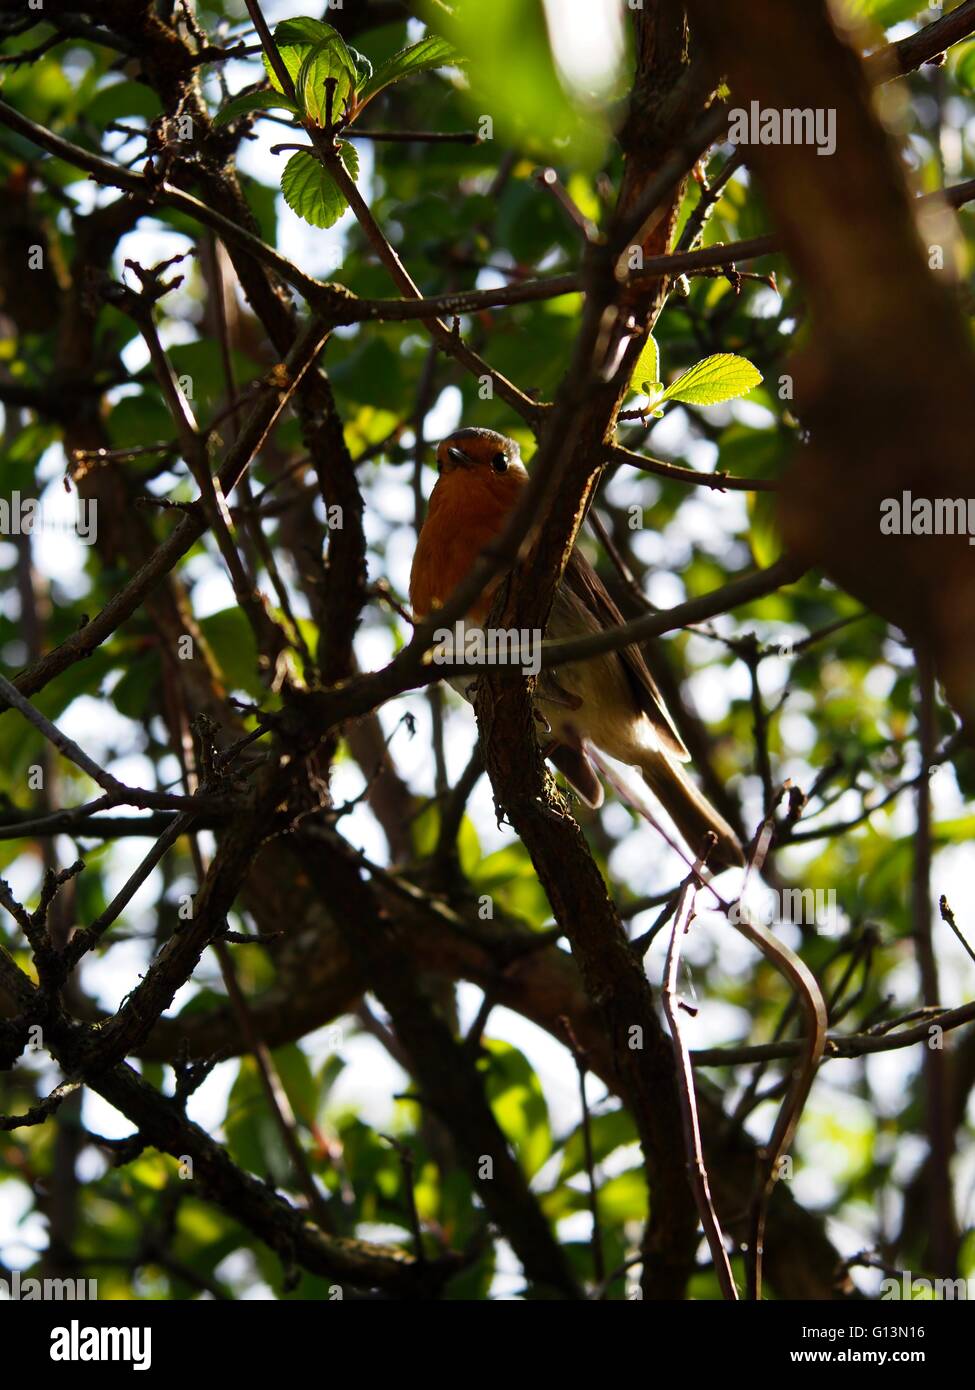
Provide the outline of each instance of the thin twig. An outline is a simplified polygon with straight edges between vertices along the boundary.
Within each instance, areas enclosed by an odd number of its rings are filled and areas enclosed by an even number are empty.
[[[425,1261],[422,1227],[416,1203],[414,1179],[415,1163],[412,1149],[406,1144],[394,1137],[387,1134],[380,1134],[379,1137],[386,1141],[396,1152],[400,1161],[403,1178],[403,1187],[406,1198],[409,1227],[413,1237],[415,1257],[418,1263]]]
[[[195,819],[191,813],[180,813],[170,823],[106,908],[87,928],[76,933],[66,948],[65,955],[70,968],[84,955],[98,944],[111,924],[116,920],[167,852],[195,823]]]
[[[428,131],[392,131],[364,130],[355,125],[344,132],[345,137],[351,139],[364,139],[379,142],[414,143],[456,143],[474,145],[482,143],[480,135],[475,131],[442,132]]]
[[[682,941],[693,919],[699,869],[704,865],[699,859],[681,890],[667,954],[661,1001],[669,1026],[676,1056],[676,1075],[687,1158],[687,1170],[702,1226],[712,1257],[716,1275],[724,1300],[739,1301],[722,1230],[714,1207],[703,1151],[690,1055],[681,1029],[679,1015],[681,1004],[676,990]]]
[[[915,650],[919,689],[918,736],[921,767],[917,781],[912,904],[914,946],[920,975],[923,1005],[936,1006],[939,995],[938,967],[933,942],[930,876],[933,847],[929,770],[935,754],[935,675],[930,650],[919,644]],[[951,1180],[951,1161],[954,1144],[948,1088],[947,1058],[943,1049],[927,1047],[923,1060],[925,1119],[930,1152],[926,1188],[932,1262],[938,1275],[949,1277],[955,1273],[956,1241]]]
[[[705,487],[717,491],[771,492],[779,489],[775,479],[742,477],[723,472],[707,473],[666,461],[648,457],[621,446],[614,445],[606,447],[605,456],[608,462],[630,465],[655,476],[660,476],[672,481]]]
[[[121,783],[102,768],[79,747],[74,741],[64,734],[5,677],[0,674],[0,694],[9,706],[15,709],[32,725],[67,759],[83,771],[108,793],[115,796],[124,795],[126,790]]]
[[[941,918],[951,929],[972,961],[975,962],[975,951],[966,939],[957,925],[954,914],[945,895],[941,895],[939,902],[939,909]]]
[[[601,1285],[605,1278],[605,1267],[598,1201],[598,1190],[593,1149],[590,1113],[586,1091],[587,1064],[585,1051],[578,1042],[570,1020],[566,1015],[559,1019],[570,1052],[576,1065],[580,1095],[581,1119],[585,1166],[588,1180],[590,1213],[592,1222],[591,1241],[594,1280],[597,1285]]]
[[[825,1000],[817,980],[805,963],[744,907],[740,896],[733,913],[728,909],[729,922],[759,950],[786,979],[799,998],[806,1016],[807,1030],[804,1053],[799,1064],[793,1071],[791,1085],[779,1112],[768,1143],[761,1152],[762,1164],[751,1207],[751,1233],[749,1247],[749,1297],[755,1300],[761,1299],[764,1238],[768,1204],[774,1184],[779,1176],[778,1167],[792,1140],[826,1046],[827,1030],[827,1012]],[[781,796],[780,791],[759,831],[746,870],[741,892],[743,897],[751,874],[760,872],[772,840],[774,810]]]
[[[837,1058],[852,1058],[897,1050],[931,1041],[931,1027],[936,1026],[945,1033],[975,1020],[975,1001],[952,1009],[923,1009],[924,1022],[901,1033],[885,1031],[882,1035],[872,1029],[849,1035],[831,1033],[826,1038],[823,1056],[825,1060]],[[696,1050],[691,1054],[694,1065],[709,1067],[738,1065],[796,1057],[809,1050],[809,1039],[804,1036],[775,1043],[720,1047]],[[909,1014],[887,1022],[882,1026],[888,1030],[902,1026],[906,1018],[914,1018],[919,1011],[912,1010]]]
[[[25,1114],[6,1116],[0,1115],[0,1132],[9,1132],[21,1127],[30,1127],[45,1123],[67,1098],[80,1088],[81,1081],[64,1081],[43,1100],[32,1107]]]
[[[18,677],[17,688],[22,695],[32,695],[78,660],[89,655],[135,612],[148,592],[180,561],[207,529],[205,515],[199,510],[187,515],[130,580],[97,615],[55,649],[37,661]],[[238,437],[226,454],[217,476],[225,497],[233,490],[322,348],[330,331],[322,321],[313,317],[300,332],[284,363],[271,371]],[[0,686],[0,713],[7,704]]]

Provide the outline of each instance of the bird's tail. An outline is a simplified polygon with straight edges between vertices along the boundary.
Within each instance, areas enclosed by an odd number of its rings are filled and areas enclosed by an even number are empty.
[[[713,873],[729,867],[742,867],[745,861],[742,847],[733,829],[689,778],[680,764],[662,752],[649,752],[639,763],[645,782],[673,821],[695,858],[703,853],[709,832],[718,838],[708,857],[707,866]]]

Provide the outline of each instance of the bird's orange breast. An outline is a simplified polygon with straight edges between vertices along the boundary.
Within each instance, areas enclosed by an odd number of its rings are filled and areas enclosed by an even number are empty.
[[[523,485],[523,477],[513,474],[495,474],[489,467],[459,468],[441,476],[431,496],[427,517],[422,528],[414,558],[410,584],[410,599],[414,613],[422,617],[444,604],[452,592],[467,575],[481,551],[500,533]],[[467,614],[475,623],[483,623],[500,579],[495,579],[486,588]]]

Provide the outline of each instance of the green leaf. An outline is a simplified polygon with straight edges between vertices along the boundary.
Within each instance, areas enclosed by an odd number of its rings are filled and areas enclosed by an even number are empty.
[[[241,116],[256,110],[285,109],[297,114],[298,107],[279,91],[258,90],[240,95],[232,99],[215,117],[213,121],[214,129],[225,125]]]
[[[341,159],[353,181],[357,181],[359,173],[359,156],[356,147],[347,141],[339,146],[339,152]]]
[[[315,1080],[306,1055],[298,1045],[292,1043],[275,1050],[272,1055],[277,1072],[287,1094],[296,1118],[300,1124],[309,1127],[315,1123],[318,1097],[318,1084]]]
[[[656,395],[660,389],[659,360],[659,349],[652,332],[648,337],[634,368],[631,378],[631,390],[641,391],[648,395]]]
[[[306,56],[311,50],[312,45],[279,46],[279,51],[283,62],[293,82],[297,86],[298,74]],[[262,54],[262,59],[267,76],[272,86],[277,93],[283,94],[283,87],[266,54]]]
[[[622,1146],[638,1142],[638,1136],[634,1122],[628,1111],[621,1107],[611,1112],[590,1116],[590,1136],[594,1161],[597,1165]],[[583,1129],[581,1125],[573,1131],[564,1146],[561,1170],[557,1180],[561,1185],[586,1168],[586,1158]]]
[[[285,200],[295,213],[313,226],[328,228],[335,224],[347,206],[345,197],[333,179],[314,154],[302,150],[293,155],[284,170],[281,187]],[[353,145],[346,143],[340,150],[342,159],[353,180],[358,176],[358,156]]]
[[[707,357],[693,366],[664,391],[661,400],[672,400],[694,405],[713,405],[743,396],[763,381],[762,375],[748,360],[738,355],[724,353]]]
[[[274,33],[274,39],[286,68],[300,96],[299,74],[306,59],[313,50],[321,46],[329,46],[341,62],[343,54],[346,67],[354,83],[356,74],[354,65],[342,38],[332,26],[310,18],[300,17],[277,24]],[[270,82],[277,92],[282,92],[281,84],[266,54],[262,54],[262,60]]]
[[[644,1222],[648,1211],[646,1180],[641,1168],[628,1169],[602,1184],[599,1190],[599,1211],[601,1224],[605,1232],[627,1222]],[[542,1208],[549,1221],[558,1221],[575,1212],[586,1210],[589,1204],[589,1193],[581,1186],[568,1186],[560,1184],[541,1197]]]
[[[329,24],[313,18],[301,16],[279,22],[274,31],[274,38],[278,47],[305,44],[314,45],[325,41],[333,36],[339,37],[336,30]]]
[[[213,613],[199,622],[200,629],[218,665],[225,682],[231,690],[240,690],[257,697],[264,691],[258,675],[258,656],[253,633],[241,609],[235,606]]]
[[[633,1168],[620,1173],[602,1186],[599,1195],[600,1219],[609,1226],[631,1222],[645,1222],[648,1208],[646,1180],[642,1168]]]
[[[141,719],[148,710],[155,708],[162,686],[162,665],[158,650],[152,649],[130,658],[124,673],[111,692],[111,700],[117,710],[128,718]]]
[[[237,1077],[230,1091],[227,1114],[224,1126],[228,1149],[235,1162],[252,1172],[263,1176],[268,1175],[278,1184],[285,1186],[294,1181],[292,1165],[274,1118],[270,1112],[256,1064],[250,1056],[240,1061]]]
[[[368,77],[358,92],[358,106],[363,106],[386,87],[408,75],[449,65],[455,65],[461,61],[459,54],[452,44],[438,35],[431,34],[395,54]]]
[[[747,507],[749,519],[748,541],[755,560],[761,567],[767,567],[783,554],[784,545],[779,532],[777,519],[776,494],[768,491],[748,494]]]
[[[32,422],[12,436],[9,443],[0,448],[0,498],[9,499],[15,490],[28,495],[35,495],[35,472],[39,459],[46,449],[56,442],[57,436],[56,428],[48,423]]]
[[[343,40],[337,33],[309,49],[304,58],[296,82],[296,93],[305,113],[318,125],[325,127],[330,117],[333,125],[340,118],[355,89],[358,74]],[[331,91],[331,104],[329,108],[329,91]]]
[[[149,121],[159,115],[160,103],[156,94],[142,82],[122,81],[98,90],[85,108],[84,116],[94,127],[101,128],[113,122],[139,117]]]
[[[954,73],[959,83],[969,91],[975,91],[975,42],[970,42],[961,46],[954,54]]]
[[[158,395],[147,392],[125,397],[114,406],[108,418],[108,425],[112,446],[121,449],[153,443],[166,438],[172,427],[172,418]]]
[[[552,1150],[552,1139],[547,1106],[540,1082],[529,1062],[519,1050],[498,1039],[484,1039],[482,1046],[490,1059],[485,1090],[499,1124],[512,1144],[529,1178],[544,1164]]]
[[[480,862],[470,873],[473,890],[478,895],[489,894],[504,912],[519,918],[534,928],[539,929],[551,919],[551,908],[528,855],[521,844],[516,842],[482,858]]]

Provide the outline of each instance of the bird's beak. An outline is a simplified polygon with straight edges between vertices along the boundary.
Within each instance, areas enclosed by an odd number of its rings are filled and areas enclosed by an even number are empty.
[[[447,453],[453,462],[461,466],[470,466],[473,460],[460,449],[455,446],[448,446]]]

